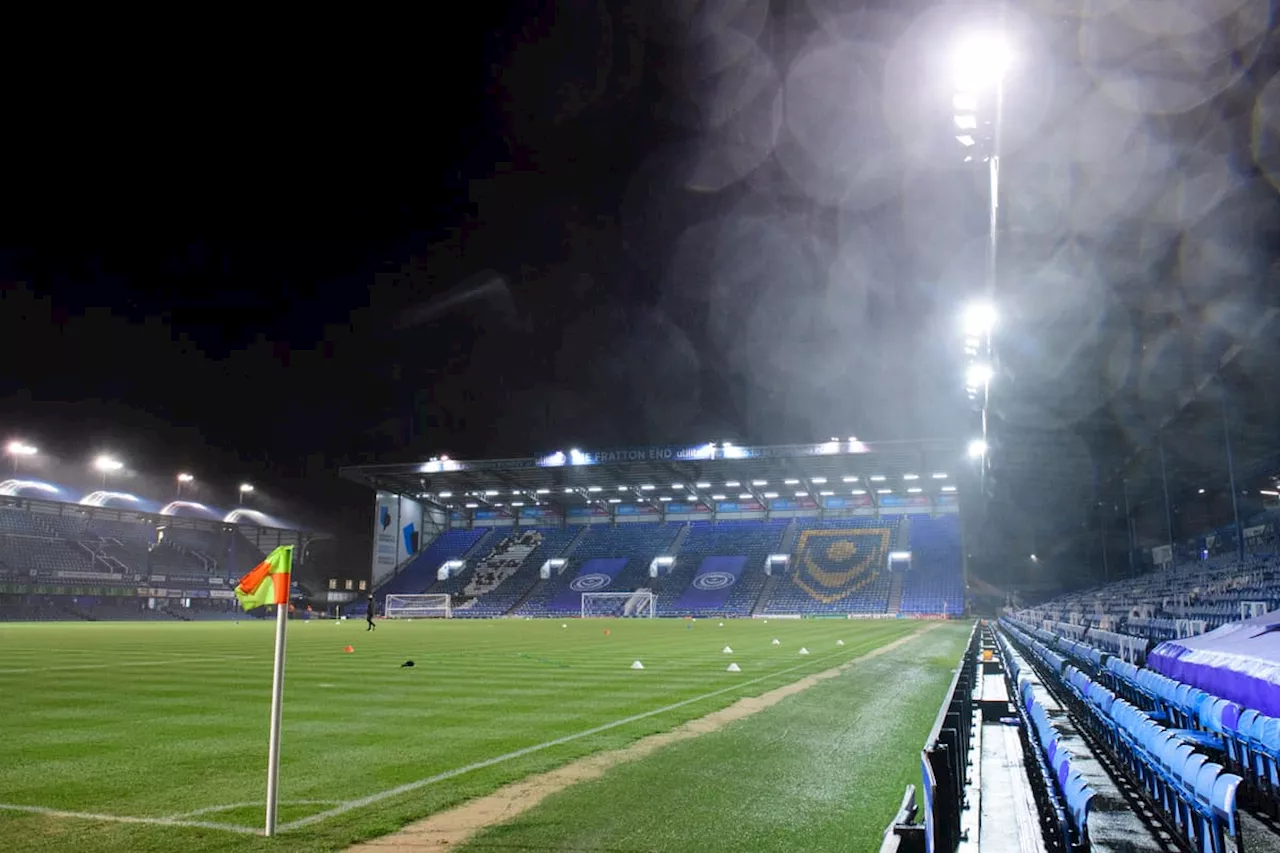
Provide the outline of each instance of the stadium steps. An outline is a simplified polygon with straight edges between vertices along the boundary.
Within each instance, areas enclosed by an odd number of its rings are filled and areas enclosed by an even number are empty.
[[[893,615],[898,615],[901,603],[904,578],[904,572],[900,571],[892,572],[891,584],[886,612]]]
[[[897,551],[909,551],[911,540],[910,534],[911,528],[911,517],[908,515],[904,515],[898,527],[894,542],[893,549]]]
[[[753,603],[751,610],[753,616],[760,615],[765,605],[771,598],[775,588],[783,574],[778,572],[768,576],[765,583],[756,599]]]
[[[574,538],[559,556],[560,557],[566,559],[570,558],[590,530],[590,525],[585,523]]]
[[[684,523],[669,547],[666,555],[671,556],[677,556],[691,532],[691,523]]]
[[[793,517],[783,532],[778,545],[778,553],[784,553],[790,555],[794,549],[796,540],[798,533],[798,520]]]
[[[459,558],[469,563],[471,560],[488,553],[494,545],[501,541],[502,537],[498,532],[498,528],[491,528],[466,551]],[[468,568],[474,568],[469,565]]]

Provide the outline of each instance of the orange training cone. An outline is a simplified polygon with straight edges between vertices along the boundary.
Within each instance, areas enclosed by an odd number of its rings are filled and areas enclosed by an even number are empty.
[[[351,645],[346,645],[344,649],[345,654],[346,653],[353,653],[355,648]]]

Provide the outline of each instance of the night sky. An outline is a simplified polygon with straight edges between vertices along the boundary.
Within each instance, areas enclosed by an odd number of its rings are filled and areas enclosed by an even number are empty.
[[[5,60],[12,79],[31,80],[7,100],[0,225],[0,430],[37,444],[66,471],[83,471],[96,451],[114,451],[159,493],[184,469],[225,504],[246,479],[289,520],[363,536],[369,496],[336,479],[338,465],[429,456],[507,457],[575,446],[667,444],[729,439],[749,443],[805,442],[829,437],[969,439],[973,423],[963,404],[958,311],[981,286],[986,203],[984,170],[960,161],[938,44],[956,30],[955,10],[814,0],[695,3],[602,0],[576,3],[477,3],[385,21],[218,21],[160,36],[114,40],[87,24],[81,36],[33,37]],[[1008,342],[1006,370],[1030,392],[1004,401],[1015,426],[1074,428],[1107,407],[1129,376],[1098,384],[1120,318],[1141,309],[1144,283],[1169,271],[1144,253],[1149,243],[1168,256],[1168,234],[1127,228],[1160,203],[1176,149],[1171,131],[1141,115],[1190,109],[1195,103],[1118,105],[1085,85],[1103,80],[1089,41],[1056,18],[1019,20],[1026,67],[1007,93],[1011,275],[1007,310],[1036,333]],[[1229,177],[1204,167],[1177,198],[1229,197]],[[1207,163],[1215,124],[1203,115],[1182,122]],[[1208,212],[1180,209],[1155,223],[1170,234]],[[1097,294],[1123,280],[1137,298],[1119,308]],[[1191,90],[1207,104],[1239,76]],[[1150,333],[1124,326],[1133,349]],[[1086,21],[1111,37],[1124,28]]]

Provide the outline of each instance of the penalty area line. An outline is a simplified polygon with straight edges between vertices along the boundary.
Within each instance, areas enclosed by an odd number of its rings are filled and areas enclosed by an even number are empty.
[[[401,795],[472,772],[532,754],[710,699],[847,655],[847,651],[833,653],[723,688],[618,720],[451,770],[342,803],[334,808],[282,824],[278,828],[281,833],[304,827]],[[918,629],[897,640],[906,640],[920,634]],[[847,660],[852,662],[876,649],[871,649]]]
[[[260,835],[263,831],[258,828],[206,821],[165,818],[152,818],[94,813],[62,810],[44,807],[0,803],[0,811],[11,811],[51,817],[77,819],[89,821],[162,826],[176,828],[191,828],[220,830],[240,834]]]

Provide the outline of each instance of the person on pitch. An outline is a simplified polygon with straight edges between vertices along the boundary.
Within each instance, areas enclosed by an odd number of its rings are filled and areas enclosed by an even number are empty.
[[[366,631],[375,630],[377,626],[374,621],[375,605],[374,597],[371,593],[368,600],[367,621],[367,626]]]

